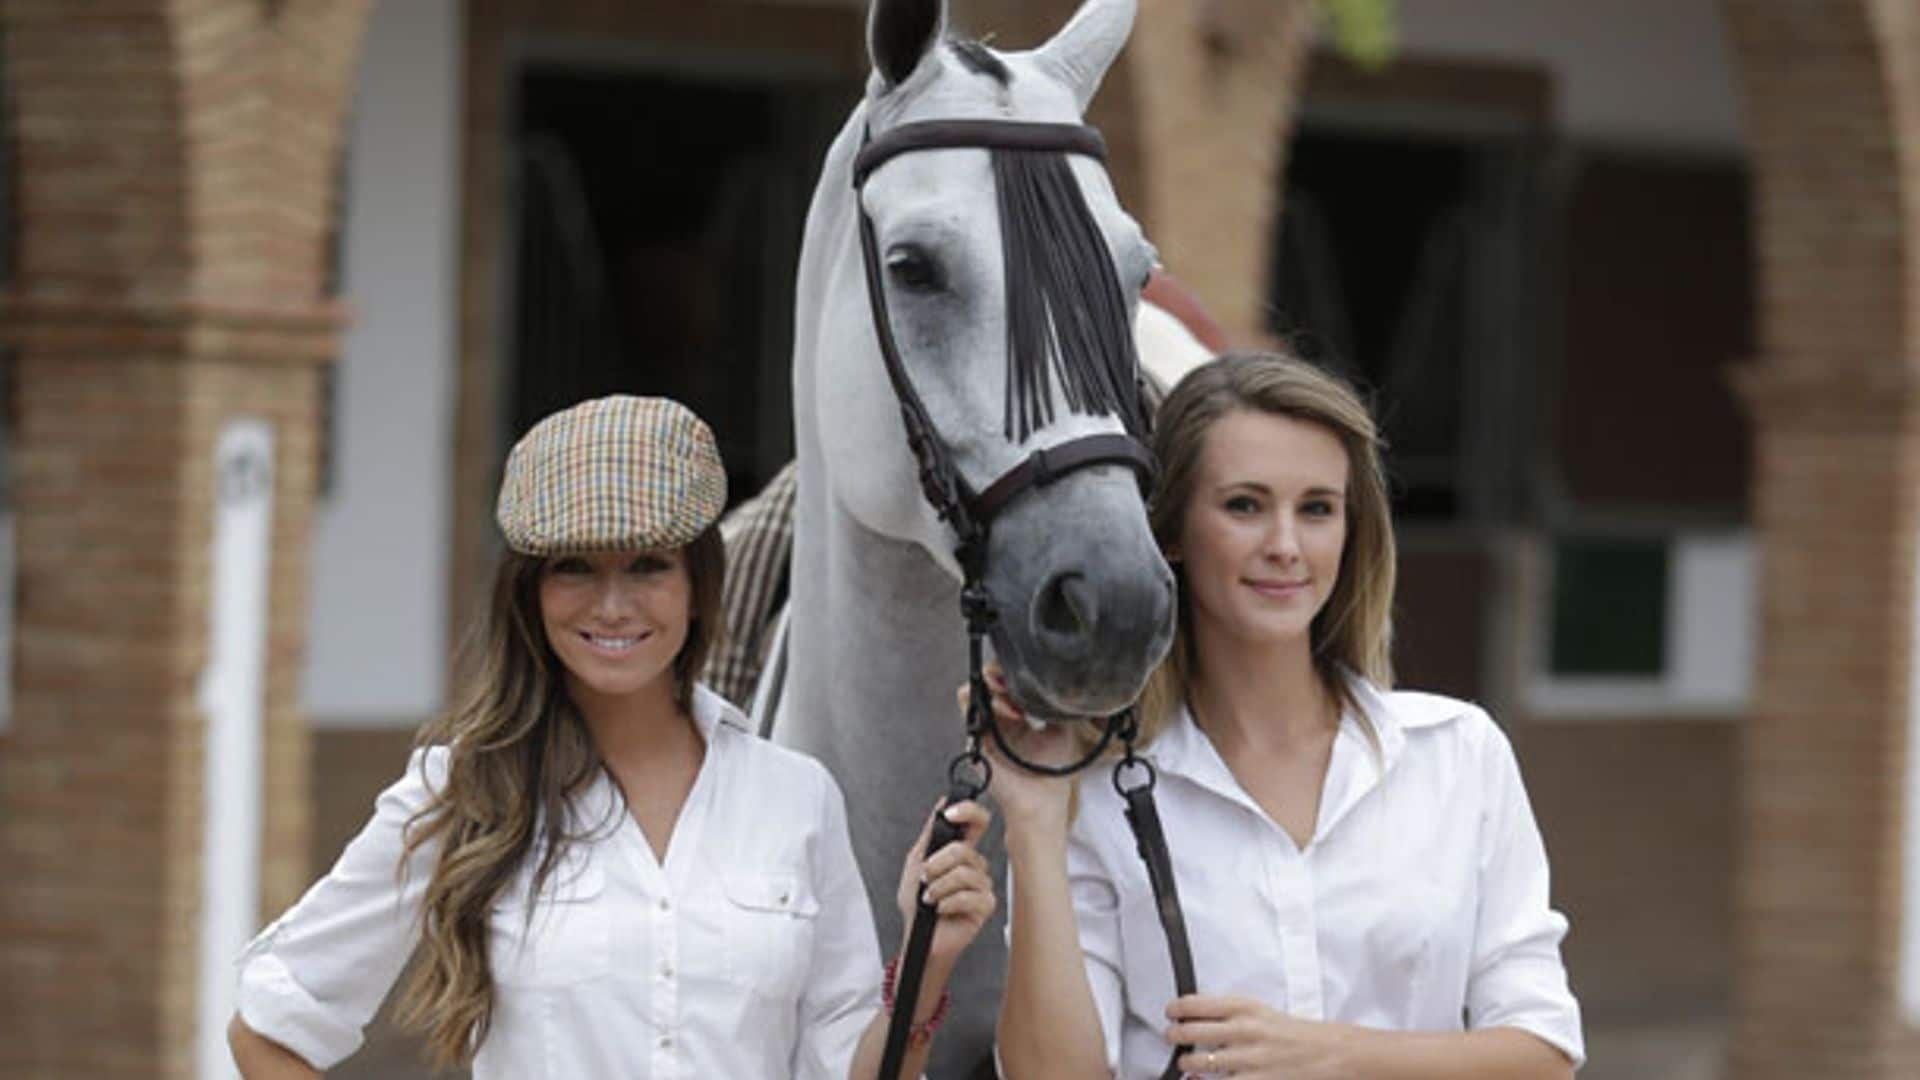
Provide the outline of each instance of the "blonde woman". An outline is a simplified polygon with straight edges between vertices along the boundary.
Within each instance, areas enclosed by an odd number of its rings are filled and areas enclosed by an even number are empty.
[[[1547,860],[1508,741],[1484,711],[1463,701],[1390,689],[1389,622],[1394,586],[1394,546],[1373,421],[1354,393],[1309,365],[1283,356],[1231,355],[1194,371],[1171,394],[1159,414],[1155,445],[1163,470],[1151,523],[1181,582],[1176,641],[1142,701],[1142,725],[1202,993],[1174,999],[1170,961],[1147,879],[1105,769],[1072,785],[1001,767],[994,773],[1014,882],[1009,977],[998,1029],[1004,1074],[1013,1078],[1160,1077],[1175,1045],[1193,1046],[1176,1064],[1188,1074],[1250,1078],[1544,1078],[1569,1076],[1584,1056],[1579,1016],[1558,951],[1567,922],[1549,907]],[[1002,730],[1026,752],[1058,761],[1070,752],[1064,725],[1034,731],[996,687]]]
[[[877,1071],[884,1032],[882,968],[837,786],[817,762],[756,738],[737,711],[692,678],[719,634],[724,554],[715,526],[726,485],[711,431],[683,406],[661,398],[613,397],[577,405],[537,424],[510,455],[497,511],[506,544],[475,674],[455,709],[424,731],[404,776],[380,796],[372,819],[325,878],[253,943],[243,959],[230,1045],[245,1077],[312,1076],[348,1056],[417,944],[418,958],[401,1002],[402,1020],[423,1033],[437,1065],[470,1064],[475,1078],[609,1077],[870,1078]],[[921,1068],[951,967],[995,905],[983,860],[972,847],[987,822],[982,808],[966,803],[945,811],[968,835],[924,861],[909,852],[897,900],[912,903],[920,878],[940,911],[908,1066]]]

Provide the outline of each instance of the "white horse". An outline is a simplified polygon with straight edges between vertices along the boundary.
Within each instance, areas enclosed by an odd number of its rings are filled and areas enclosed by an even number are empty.
[[[1021,439],[1007,437],[1008,297],[995,175],[984,149],[931,149],[890,159],[856,193],[852,164],[863,143],[902,124],[937,119],[982,119],[1076,124],[1131,29],[1136,0],[1090,0],[1053,40],[1032,52],[1004,54],[945,40],[945,0],[873,0],[868,37],[875,70],[864,97],[828,152],[807,220],[798,268],[794,384],[798,479],[790,598],[780,690],[758,697],[764,730],[824,760],[846,793],[853,839],[888,952],[903,936],[891,899],[901,857],[944,787],[946,765],[964,741],[954,695],[967,670],[954,535],[923,498],[871,314],[859,237],[859,199],[874,225],[890,324],[907,374],[964,479],[977,492],[1039,448],[1124,427],[1119,416],[1075,413],[1054,380],[1051,416]],[[1136,477],[1119,466],[1081,470],[1015,500],[992,524],[985,581],[999,611],[992,642],[1017,698],[1036,716],[1112,713],[1134,700],[1170,638],[1173,581],[1150,534]],[[931,1073],[964,1077],[987,1058],[1006,957],[998,919],[969,952],[953,982],[954,1007]],[[1121,209],[1099,161],[1075,155],[1068,163],[1110,261],[1128,318],[1156,260],[1136,223]]]

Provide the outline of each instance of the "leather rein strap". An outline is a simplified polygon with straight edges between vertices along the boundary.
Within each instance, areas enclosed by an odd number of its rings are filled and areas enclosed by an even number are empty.
[[[923,496],[959,537],[957,556],[965,577],[960,603],[968,628],[971,699],[967,719],[969,748],[950,763],[947,803],[978,797],[991,781],[991,767],[981,750],[981,738],[990,733],[1010,760],[1032,771],[1059,775],[1090,766],[1118,732],[1125,752],[1112,773],[1147,871],[1174,969],[1177,994],[1196,992],[1191,952],[1167,846],[1153,798],[1157,777],[1150,763],[1135,755],[1136,720],[1130,708],[1110,720],[1100,745],[1082,761],[1062,769],[1022,761],[998,735],[983,674],[983,642],[996,617],[984,580],[988,533],[995,517],[1021,495],[1085,468],[1106,465],[1128,466],[1149,487],[1156,473],[1155,460],[1140,439],[1147,425],[1143,404],[1138,415],[1123,418],[1129,433],[1086,436],[1037,450],[976,494],[964,479],[909,378],[892,331],[876,228],[860,199],[860,190],[872,172],[899,154],[922,150],[959,148],[1070,153],[1106,160],[1106,142],[1097,130],[1087,125],[981,120],[945,120],[903,124],[867,141],[854,161],[853,178],[866,283],[874,327],[889,382],[898,401],[908,444],[916,460]],[[921,893],[900,968],[879,1078],[899,1080],[937,914]],[[936,816],[927,851],[929,856],[958,837],[958,830]],[[1178,1080],[1177,1059],[1192,1047],[1176,1047],[1161,1080]],[[1137,769],[1145,779],[1129,784],[1124,776]]]

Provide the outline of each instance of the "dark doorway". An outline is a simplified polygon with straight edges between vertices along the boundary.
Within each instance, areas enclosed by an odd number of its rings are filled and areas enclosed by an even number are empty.
[[[509,443],[541,417],[580,400],[612,393],[666,395],[686,403],[713,426],[727,464],[732,502],[750,496],[793,454],[789,380],[794,272],[805,214],[821,159],[854,91],[828,82],[741,82],[640,71],[583,71],[570,66],[529,64],[520,76],[515,159],[513,315],[506,424]]]
[[[1540,148],[1525,134],[1475,135],[1348,130],[1304,124],[1292,148],[1272,269],[1272,329],[1309,357],[1344,374],[1371,395],[1390,447],[1396,515],[1429,522],[1475,524],[1511,520],[1520,509],[1525,475],[1525,379],[1538,360],[1544,248],[1540,227]]]

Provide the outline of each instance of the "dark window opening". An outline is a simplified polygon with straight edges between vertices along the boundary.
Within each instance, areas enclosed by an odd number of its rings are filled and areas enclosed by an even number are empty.
[[[1527,436],[1523,393],[1539,355],[1537,314],[1541,249],[1537,226],[1538,154],[1524,137],[1416,136],[1306,128],[1293,144],[1272,268],[1270,328],[1305,356],[1343,374],[1370,395],[1388,441],[1397,515],[1436,521],[1498,522],[1512,520],[1521,509]]]
[[[1666,619],[1669,584],[1669,548],[1664,538],[1624,539],[1562,536],[1554,541],[1549,670],[1555,676],[1634,676],[1659,678],[1666,670]]]
[[[795,260],[818,164],[846,107],[847,90],[824,85],[722,83],[643,73],[592,73],[532,67],[523,74],[517,135],[514,312],[507,423],[509,443],[545,415],[581,400],[613,393],[668,395],[688,405],[713,427],[727,465],[732,502],[752,495],[793,454],[789,381]]]

